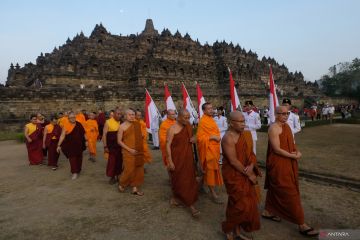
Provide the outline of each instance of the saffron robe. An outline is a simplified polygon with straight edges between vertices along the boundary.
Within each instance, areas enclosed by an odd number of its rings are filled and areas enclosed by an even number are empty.
[[[215,141],[210,139],[211,136],[216,136],[220,137],[220,132],[215,120],[211,117],[204,115],[200,120],[198,127],[197,134],[197,141],[199,157],[202,168],[205,173],[204,176],[204,183],[209,186],[222,185],[223,181],[220,172],[219,162],[220,156],[220,142]]]
[[[148,147],[147,138],[148,140],[148,134],[146,126],[146,124],[143,120],[139,120],[139,122],[141,126],[141,130],[143,137],[143,142],[144,158],[144,162],[146,163],[150,163],[152,161],[152,157]]]
[[[260,216],[258,208],[258,198],[255,187],[248,177],[236,169],[230,162],[223,151],[223,156],[222,174],[228,197],[228,201],[226,211],[226,219],[222,224],[222,229],[225,234],[232,231],[238,226],[242,227],[245,231],[250,232],[255,231],[260,229]],[[241,133],[235,146],[237,159],[244,167],[256,162],[256,157],[253,151],[252,146],[247,143],[249,142],[248,133]],[[257,165],[254,165],[254,170],[255,174],[258,172]],[[250,138],[250,139],[252,143],[252,138]]]
[[[123,171],[120,177],[119,182],[122,187],[132,186],[133,187],[138,187],[143,183],[144,179],[144,164],[143,143],[140,123],[138,121],[134,121],[123,133],[123,137],[122,142],[130,148],[135,149],[138,153],[135,155],[133,155],[129,152],[126,149],[122,148],[123,163]]]
[[[47,130],[45,142],[45,145],[48,150],[48,166],[52,166],[57,167],[58,160],[59,158],[59,154],[57,151],[57,147],[62,130],[60,126],[58,125],[48,124],[46,127]]]
[[[196,180],[196,171],[192,146],[190,140],[193,134],[191,125],[189,124],[184,126],[180,132],[174,135],[171,146],[171,154],[175,169],[174,171],[170,171],[171,179],[172,191],[174,196],[181,201],[184,205],[189,206],[193,205],[197,201],[198,197],[198,192],[199,186]]]
[[[297,160],[281,156],[275,153],[269,140],[268,146],[266,164],[266,170],[265,187],[268,191],[267,192],[265,204],[265,209],[271,213],[291,222],[299,225],[304,223],[304,212],[301,203],[298,176],[298,164]],[[290,153],[296,151],[296,147],[294,141],[291,129],[287,124],[282,124],[282,132],[279,136],[280,142],[280,148]]]
[[[43,143],[42,136],[43,138],[42,126],[39,124],[28,123],[26,126],[29,130],[28,135],[32,142],[28,142],[26,138],[26,145],[28,153],[28,158],[31,166],[32,165],[37,165],[42,163],[43,157],[43,151],[42,147]]]
[[[95,120],[90,119],[86,121],[86,126],[85,131],[86,129],[86,135],[88,142],[88,149],[90,154],[94,156],[96,156],[96,144],[99,133],[97,121]]]
[[[107,146],[109,151],[106,171],[106,175],[109,177],[113,177],[117,176],[121,173],[122,169],[123,162],[122,158],[121,147],[118,143],[117,138],[118,128],[119,130],[120,123],[113,118],[108,119],[106,122],[108,126],[108,131],[106,137]]]
[[[166,145],[167,131],[170,127],[176,123],[176,120],[172,120],[167,118],[167,119],[162,122],[160,126],[159,133],[159,137],[160,149],[162,153],[162,157],[163,163],[166,167],[168,164],[168,163],[166,159]]]

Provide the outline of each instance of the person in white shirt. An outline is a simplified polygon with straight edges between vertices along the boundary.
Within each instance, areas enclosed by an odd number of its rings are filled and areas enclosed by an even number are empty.
[[[256,112],[253,109],[254,106],[252,101],[251,100],[245,102],[244,114],[246,127],[244,129],[250,131],[252,136],[253,142],[253,151],[256,156],[256,149],[257,135],[256,130],[260,129],[261,127],[261,122],[260,115]]]
[[[153,149],[159,149],[159,124],[159,117],[157,116],[152,119],[150,128],[151,128],[152,139],[153,143]]]
[[[295,134],[301,131],[301,126],[299,116],[291,112],[291,100],[287,98],[286,98],[282,100],[282,105],[287,107],[288,109],[289,116],[287,122],[287,123],[290,127],[295,141]]]
[[[323,105],[322,112],[322,119],[328,120],[328,114],[329,108],[327,104],[324,106]]]
[[[221,110],[217,110],[217,114],[214,118],[215,121],[218,127],[219,127],[221,138],[224,136],[226,131],[227,131],[228,127],[227,118],[223,116],[223,111]]]
[[[328,108],[328,116],[331,122],[332,122],[335,111],[335,108],[333,104],[331,104]]]

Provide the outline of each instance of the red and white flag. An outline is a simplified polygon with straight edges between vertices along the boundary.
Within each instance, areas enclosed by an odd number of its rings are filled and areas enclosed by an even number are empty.
[[[166,110],[167,110],[171,109],[176,111],[176,107],[173,101],[169,90],[167,85],[165,83],[165,98]]]
[[[182,82],[182,86],[183,104],[183,108],[187,110],[190,114],[190,123],[193,124],[194,120],[198,118],[198,116],[197,112],[194,107],[194,105],[193,105],[190,97],[184,84]]]
[[[275,85],[273,77],[271,65],[270,66],[270,79],[269,86],[270,84],[269,102],[269,114],[270,124],[274,123],[275,121],[275,115],[276,107],[279,106],[279,102],[277,97]]]
[[[230,87],[231,105],[231,111],[236,111],[238,107],[239,107],[241,112],[242,110],[239,98],[236,90],[235,83],[232,76],[232,72],[231,72],[230,68],[228,68],[229,74],[230,83]]]
[[[199,114],[199,120],[203,115],[202,105],[206,102],[203,96],[202,92],[200,88],[200,85],[197,83],[196,87],[197,93],[198,110]]]
[[[151,129],[154,124],[158,124],[159,123],[159,119],[161,116],[156,106],[147,89],[144,90],[146,90],[145,109],[145,120],[147,131],[147,132],[151,133]]]

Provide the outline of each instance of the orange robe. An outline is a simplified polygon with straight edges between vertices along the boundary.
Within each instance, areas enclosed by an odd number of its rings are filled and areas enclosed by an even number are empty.
[[[148,137],[148,133],[147,131],[146,124],[143,120],[139,120],[140,126],[141,124],[141,129],[143,137],[143,142],[144,158],[144,162],[146,163],[150,163],[152,161],[152,157],[149,150],[147,141]]]
[[[211,117],[204,115],[200,120],[197,132],[197,138],[198,150],[200,162],[205,173],[204,176],[204,183],[209,186],[222,185],[223,183],[222,178],[220,172],[219,164],[220,154],[220,142],[215,141],[213,140],[209,140],[210,136],[216,136],[220,137],[220,132],[215,120]]]
[[[162,122],[160,126],[159,133],[159,137],[160,149],[162,153],[162,159],[165,166],[169,165],[166,159],[166,143],[167,131],[170,127],[176,123],[176,120],[171,120],[167,118],[167,119]]]
[[[97,121],[95,120],[90,119],[86,121],[86,128],[85,128],[87,140],[88,140],[88,145],[89,153],[92,155],[96,156],[96,144],[99,133]]]
[[[133,155],[122,147],[123,165],[123,171],[120,177],[119,182],[122,187],[132,186],[133,187],[138,187],[143,183],[144,179],[144,163],[143,146],[143,142],[140,123],[138,121],[134,121],[123,133],[122,141],[130,148],[137,150],[139,154]]]
[[[227,233],[233,231],[238,226],[242,227],[245,231],[250,232],[255,231],[260,229],[260,217],[258,207],[258,199],[255,187],[249,179],[242,173],[233,167],[225,154],[224,155],[222,169],[222,174],[227,192],[228,196],[228,200],[226,212],[226,220],[222,224],[223,233]],[[234,147],[236,150],[237,159],[242,165],[247,166],[252,163],[256,163],[256,157],[253,152],[252,143],[252,138],[247,137],[249,136],[246,132],[240,135],[238,140]],[[254,165],[254,173],[258,172],[257,165]]]
[[[69,123],[69,121],[67,116],[62,116],[64,117],[61,117],[58,121],[59,126],[62,128],[65,127],[63,126]]]
[[[268,189],[265,204],[265,209],[271,213],[291,222],[299,225],[304,223],[304,215],[300,197],[298,177],[298,162],[293,159],[281,156],[275,153],[269,141],[268,146],[266,165],[266,170],[265,189]],[[282,132],[279,136],[280,142],[280,148],[288,152],[294,152],[296,150],[291,129],[287,124],[283,124],[282,128]]]
[[[175,171],[170,171],[171,177],[171,182],[173,195],[183,203],[184,205],[189,206],[193,205],[198,199],[198,183],[196,180],[196,171],[193,152],[192,144],[190,140],[193,134],[192,130],[192,126],[188,124],[178,133],[174,135],[171,146],[171,152],[172,160],[175,166]]]
[[[76,121],[80,123],[81,123],[81,124],[85,129],[86,127],[86,121],[85,117],[83,113],[79,113],[77,114],[76,115]]]

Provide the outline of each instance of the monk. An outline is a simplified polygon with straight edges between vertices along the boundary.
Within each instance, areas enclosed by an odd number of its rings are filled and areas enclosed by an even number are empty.
[[[59,140],[57,150],[59,154],[61,149],[64,154],[69,160],[71,168],[72,180],[77,179],[81,171],[82,165],[83,153],[86,149],[85,140],[86,142],[85,130],[81,124],[81,123],[77,122],[74,112],[69,112],[68,118],[70,122],[63,126],[61,135]]]
[[[222,224],[222,230],[226,235],[227,239],[232,240],[236,237],[243,239],[252,239],[249,233],[260,229],[260,216],[258,208],[258,200],[256,190],[254,185],[258,183],[256,177],[260,174],[256,162],[256,157],[253,151],[252,145],[244,131],[245,125],[245,118],[240,111],[235,111],[230,113],[230,121],[229,128],[222,140],[221,144],[223,152],[223,157],[222,174],[228,196],[228,200],[226,212],[226,219]],[[242,230],[246,232],[248,234],[242,234]]]
[[[43,139],[43,149],[47,148],[48,150],[48,166],[52,167],[52,170],[57,170],[58,166],[59,153],[57,151],[57,147],[58,143],[62,130],[58,123],[58,119],[56,115],[52,115],[50,120],[52,121],[49,124],[45,126],[44,130]]]
[[[141,129],[143,137],[143,141],[144,159],[144,163],[148,163],[148,164],[152,162],[152,157],[149,150],[147,141],[148,137],[148,134],[146,124],[143,120],[142,116],[142,112],[138,110],[137,109],[135,117],[138,122],[140,123],[141,127]]]
[[[83,112],[85,110],[78,110],[76,116],[76,121],[80,123],[81,123],[81,124],[85,130],[86,126],[86,120],[85,116]]]
[[[87,120],[85,125],[86,127],[85,129],[88,142],[88,148],[90,156],[89,157],[89,161],[95,162],[96,160],[96,144],[99,133],[98,125],[96,120],[95,119],[96,113],[92,112],[91,111],[88,115],[89,119]]]
[[[288,116],[288,110],[286,106],[280,106],[276,108],[276,118],[275,123],[271,125],[268,131],[269,140],[268,147],[266,165],[266,172],[265,187],[268,191],[267,192],[265,204],[265,209],[262,215],[263,218],[279,222],[282,218],[293,223],[298,225],[300,234],[307,236],[317,236],[318,232],[306,224],[304,220],[304,214],[300,198],[298,174],[298,162],[302,155],[296,148],[290,127],[286,124]]]
[[[96,120],[98,124],[99,132],[98,139],[101,140],[103,135],[103,129],[106,121],[106,117],[104,111],[103,113],[102,109],[99,109],[98,114]]]
[[[32,165],[37,165],[42,164],[43,159],[42,138],[42,134],[43,134],[41,125],[37,122],[37,117],[34,113],[30,118],[30,123],[26,124],[24,130],[24,134],[26,142],[27,151],[28,151],[29,164]]]
[[[61,128],[65,127],[63,126],[69,123],[68,116],[68,112],[66,111],[60,118],[59,116],[58,123]]]
[[[118,133],[118,144],[122,147],[123,165],[123,171],[120,177],[118,189],[120,192],[124,192],[126,187],[131,185],[132,189],[132,194],[139,196],[143,196],[145,194],[139,190],[139,186],[143,183],[144,179],[144,165],[143,142],[143,136],[142,136],[140,123],[135,119],[135,112],[129,108],[125,113],[125,122],[120,125]]]
[[[167,159],[166,158],[166,142],[167,132],[170,127],[176,123],[176,114],[175,110],[171,109],[168,109],[167,112],[167,118],[161,123],[159,131],[159,137],[160,149],[162,153],[162,158],[164,166],[167,167],[168,163]]]
[[[116,183],[120,174],[122,170],[123,161],[122,158],[121,147],[118,143],[117,136],[120,125],[121,111],[118,109],[114,111],[113,117],[112,117],[106,121],[104,126],[103,133],[103,137],[102,137],[104,148],[104,152],[108,154],[108,159],[106,171],[106,175],[110,178],[108,183],[112,185]]]
[[[214,111],[211,103],[207,102],[202,105],[202,109],[204,113],[199,122],[197,133],[197,140],[198,150],[201,168],[204,174],[204,182],[209,188],[211,195],[212,201],[218,204],[222,204],[223,203],[215,191],[215,186],[221,186],[223,182],[220,171],[219,163],[220,155],[220,132],[218,127],[215,121],[212,116]]]
[[[190,113],[186,110],[179,110],[178,117],[176,123],[170,127],[167,133],[167,140],[166,145],[167,153],[168,167],[171,177],[171,182],[173,195],[169,203],[173,206],[178,206],[179,204],[183,204],[189,208],[193,217],[197,217],[200,215],[200,211],[195,208],[194,205],[198,198],[198,192],[199,188],[198,183],[196,180],[196,172],[192,144],[196,142],[190,123]]]
[[[40,114],[42,113],[37,113],[37,123],[40,124],[42,133],[42,136],[44,131],[45,126],[49,124],[49,121],[45,119],[44,115]],[[47,156],[47,148],[44,148],[42,149],[43,153],[43,160],[45,163]]]

